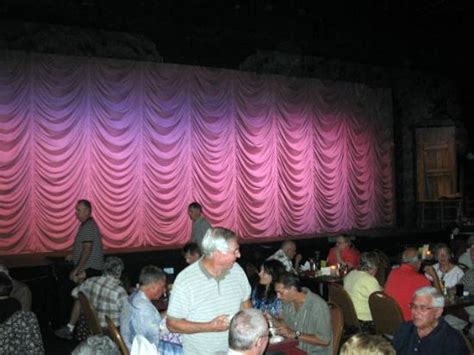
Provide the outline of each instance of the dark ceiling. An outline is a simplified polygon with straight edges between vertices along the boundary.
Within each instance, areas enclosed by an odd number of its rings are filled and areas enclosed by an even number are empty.
[[[123,31],[145,36],[155,42],[159,52],[167,62],[195,64],[233,68],[257,49],[275,49],[292,52],[350,60],[367,63],[423,67],[437,71],[458,73],[461,68],[470,67],[472,57],[467,56],[470,43],[470,31],[473,5],[472,1],[452,0],[358,0],[354,1],[280,0],[223,0],[219,1],[143,0],[130,1],[118,0],[0,0],[0,19],[68,25]]]

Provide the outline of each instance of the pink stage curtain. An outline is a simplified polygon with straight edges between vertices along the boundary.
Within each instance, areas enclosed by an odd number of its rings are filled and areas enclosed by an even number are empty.
[[[101,229],[106,247],[113,248],[180,245],[189,240],[191,223],[187,214],[187,205],[194,200],[204,205],[205,215],[212,224],[233,229],[244,239],[248,239],[388,226],[394,223],[393,141],[390,91],[351,83],[333,82],[176,65],[7,52],[0,52],[0,254],[7,254],[61,250],[71,247],[78,224],[73,213],[77,199],[89,199],[93,205],[93,213]]]

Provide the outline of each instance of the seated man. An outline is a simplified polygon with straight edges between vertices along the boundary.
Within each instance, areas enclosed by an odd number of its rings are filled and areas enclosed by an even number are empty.
[[[358,250],[353,247],[349,236],[339,235],[336,239],[336,246],[330,249],[327,259],[327,265],[330,266],[339,264],[346,265],[349,270],[359,267],[359,254]]]
[[[24,283],[16,280],[11,277],[8,270],[6,266],[0,263],[0,272],[3,272],[11,279],[13,287],[10,296],[15,299],[19,301],[21,305],[23,311],[31,311],[32,301],[32,295],[30,290],[28,286]]]
[[[282,315],[283,321],[274,320],[278,334],[288,338],[293,338],[299,341],[299,347],[309,354],[332,355],[332,334],[331,317],[328,305],[321,297],[300,286],[300,281],[296,275],[286,272],[276,281],[275,288],[278,297],[282,300],[283,304]]]
[[[106,328],[107,324],[105,318],[106,315],[110,317],[117,326],[119,324],[122,305],[127,298],[127,294],[125,290],[121,285],[120,278],[124,268],[124,265],[121,259],[117,257],[108,257],[105,261],[104,265],[103,276],[91,277],[77,287],[76,292],[83,292],[96,311],[101,327]],[[75,302],[70,317],[69,323],[64,327],[59,329],[55,332],[56,336],[66,339],[72,339],[74,328],[79,318],[80,308],[80,304],[75,291]]]
[[[10,296],[13,286],[11,279],[4,272],[0,272],[0,324],[7,320],[11,316],[17,311],[21,310],[21,304],[15,299]]]
[[[143,336],[158,349],[159,347],[160,326],[161,318],[160,314],[151,301],[158,300],[166,289],[166,274],[158,267],[151,265],[143,268],[140,273],[139,280],[140,287],[124,303],[121,315],[121,334],[127,346],[130,350],[135,336],[139,334]]]
[[[187,243],[183,248],[182,253],[184,257],[187,264],[189,265],[193,263],[198,260],[201,256],[201,251],[197,243],[191,242],[192,243]]]
[[[418,272],[421,265],[421,261],[417,248],[407,248],[402,255],[402,263],[400,267],[393,269],[389,275],[385,285],[385,293],[394,299],[399,304],[405,321],[411,320],[412,313],[410,309],[409,305],[412,300],[415,291],[422,287],[431,286],[431,282],[423,275]],[[434,270],[431,269],[433,274]]]
[[[228,355],[235,355],[240,354],[245,355],[259,355],[263,354],[267,346],[269,333],[267,321],[261,312],[261,311],[254,309],[244,309],[246,310],[239,311],[233,318],[230,324],[229,335],[229,346]]]
[[[464,265],[469,268],[472,268],[474,265],[473,261],[474,259],[474,235],[471,235],[467,240],[467,247],[466,251],[462,254],[460,256],[458,260],[459,263]]]
[[[274,253],[274,254],[267,258],[267,260],[275,259],[281,262],[285,267],[286,271],[293,272],[297,271],[302,258],[301,254],[296,254],[297,250],[296,245],[293,241],[286,241],[281,244],[281,248]],[[295,260],[293,265],[293,259]]]
[[[416,291],[411,304],[412,321],[403,323],[393,339],[393,345],[398,355],[415,354],[446,355],[444,354],[457,355],[468,355],[469,351],[464,339],[460,333],[449,325],[442,317],[444,306],[444,297],[438,290],[432,287],[422,287]]]

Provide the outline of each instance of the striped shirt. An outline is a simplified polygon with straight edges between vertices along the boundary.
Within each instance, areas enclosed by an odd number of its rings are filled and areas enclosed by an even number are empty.
[[[106,274],[105,276],[93,277],[83,282],[79,287],[79,291],[82,291],[96,310],[101,326],[105,328],[107,325],[105,318],[106,315],[112,319],[117,326],[120,321],[120,315],[123,302],[127,299],[127,294],[124,288],[120,284],[120,280]]]
[[[91,268],[98,270],[103,270],[103,260],[104,262],[102,243],[99,229],[94,219],[90,218],[82,223],[79,228],[74,243],[72,253],[73,261],[76,268],[79,263],[80,259],[83,249],[83,243],[88,242],[92,242],[92,248],[91,253],[84,266],[81,271]]]
[[[241,304],[249,299],[251,290],[247,277],[241,267],[236,262],[229,271],[217,278],[210,275],[204,267],[201,259],[184,269],[177,277],[174,284],[167,315],[169,318],[180,319],[195,322],[207,322],[221,315],[227,315],[231,317],[240,310]],[[207,355],[219,352],[228,352],[228,331],[223,332],[210,332],[190,334],[183,334],[183,349],[185,354],[203,354]]]

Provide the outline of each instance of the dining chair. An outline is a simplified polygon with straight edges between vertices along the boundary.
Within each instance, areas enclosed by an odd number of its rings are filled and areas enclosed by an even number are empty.
[[[399,305],[392,297],[381,291],[373,292],[369,297],[369,306],[374,324],[376,334],[393,336],[398,330],[403,320],[403,315]]]
[[[109,318],[106,314],[105,319],[107,323],[109,335],[119,348],[122,355],[129,355],[129,351],[117,327],[110,317]]]
[[[343,314],[341,308],[337,304],[332,302],[327,302],[330,309],[331,318],[332,326],[332,337],[333,355],[339,354],[339,349],[343,332],[344,322]]]
[[[97,316],[97,314],[87,297],[83,292],[78,292],[78,296],[81,306],[81,310],[83,311],[92,335],[103,335],[103,331]]]
[[[334,303],[338,305],[342,311],[343,317],[343,321],[345,333],[348,335],[354,334],[361,331],[361,326],[356,314],[356,312],[352,300],[347,292],[342,285],[338,284],[332,284],[328,286],[329,301]]]

